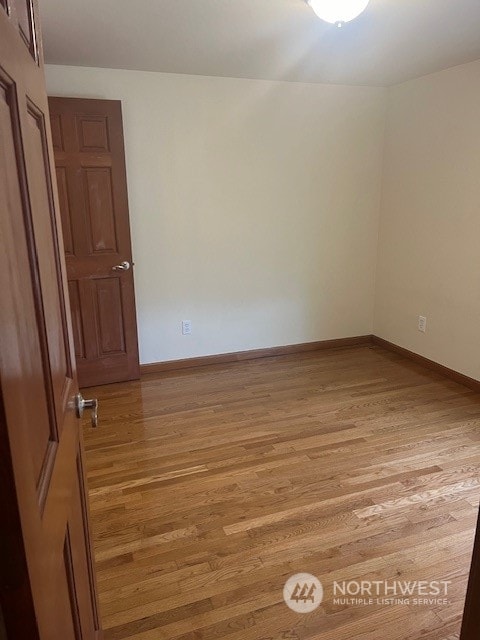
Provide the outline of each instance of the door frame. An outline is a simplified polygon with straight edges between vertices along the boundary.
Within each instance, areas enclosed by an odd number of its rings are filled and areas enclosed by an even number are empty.
[[[478,640],[480,633],[480,506],[475,537],[471,565],[468,582],[467,591],[464,609],[460,636],[460,640]]]

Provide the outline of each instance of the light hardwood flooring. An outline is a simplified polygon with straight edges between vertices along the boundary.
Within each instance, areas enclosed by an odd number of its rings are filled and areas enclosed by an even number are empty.
[[[452,640],[458,637],[480,493],[480,395],[377,347],[356,347],[147,376],[140,381],[90,389],[100,399],[100,427],[85,430],[92,523],[105,640]],[[451,580],[447,605],[335,605],[333,599],[333,580]],[[282,590],[286,578],[297,572],[311,572],[322,581],[325,593],[321,606],[310,614],[294,613],[283,603]]]

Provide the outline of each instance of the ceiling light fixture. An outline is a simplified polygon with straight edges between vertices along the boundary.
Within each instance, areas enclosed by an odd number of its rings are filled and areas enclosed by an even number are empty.
[[[340,27],[346,22],[348,22],[359,16],[367,7],[369,0],[306,0],[307,4],[310,6],[317,16],[325,21]]]

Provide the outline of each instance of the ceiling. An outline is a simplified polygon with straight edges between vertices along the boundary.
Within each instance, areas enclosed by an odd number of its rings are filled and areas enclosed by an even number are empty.
[[[129,69],[191,74],[309,82],[373,85],[389,85],[480,58],[480,0],[371,0],[367,9],[360,17],[341,28],[320,21],[302,0],[83,0],[40,0],[46,62],[56,64]]]

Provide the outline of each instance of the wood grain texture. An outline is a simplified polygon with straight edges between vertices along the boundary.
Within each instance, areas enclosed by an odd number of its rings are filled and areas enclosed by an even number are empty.
[[[0,636],[12,640],[94,640],[99,634],[91,542],[89,537],[85,477],[77,472],[82,468],[83,447],[80,422],[74,412],[74,397],[78,393],[70,318],[67,307],[66,274],[55,176],[52,172],[53,152],[49,127],[38,3],[34,0],[8,0],[8,12],[0,10],[0,378]]]
[[[100,399],[100,429],[86,431],[87,463],[100,598],[106,640],[374,640],[446,640],[458,638],[472,550],[479,497],[480,435],[480,396],[392,352],[371,346],[348,348],[261,359],[146,376],[139,381],[110,385],[90,391]],[[333,580],[395,580],[451,580],[448,606],[342,606],[333,604]],[[282,599],[283,584],[291,574],[304,571],[318,575],[326,594],[320,607],[309,615],[299,615],[287,608]]]
[[[121,101],[51,97],[49,104],[56,170],[59,187],[59,198],[69,286],[74,293],[70,299],[73,320],[78,379],[81,387],[135,379],[139,377],[139,365],[133,270],[121,271],[112,268],[124,261],[132,262],[132,255],[121,105]]]

